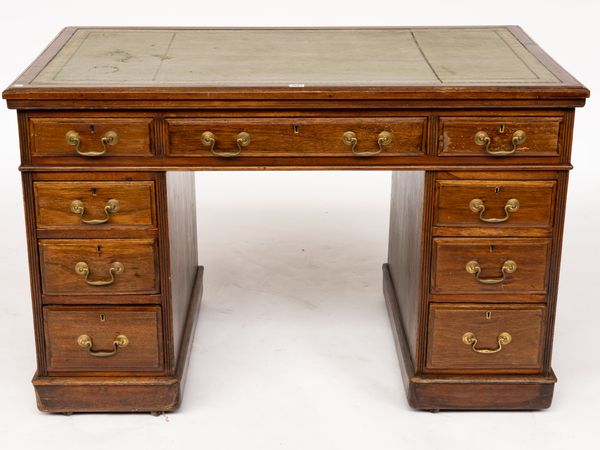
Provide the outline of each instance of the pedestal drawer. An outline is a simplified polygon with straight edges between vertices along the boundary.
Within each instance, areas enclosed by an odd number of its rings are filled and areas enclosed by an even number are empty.
[[[551,239],[539,238],[434,238],[431,292],[438,294],[468,294],[491,293],[503,295],[519,293],[530,294],[542,294],[547,291],[549,262],[551,247]]]
[[[426,369],[433,371],[462,371],[479,372],[483,371],[502,372],[541,372],[544,346],[545,326],[545,306],[541,305],[530,306],[522,305],[511,306],[501,305],[455,305],[438,304],[430,306]]]
[[[45,239],[39,241],[40,257],[43,293],[47,295],[57,294],[74,295],[152,294],[159,292],[158,264],[155,239],[102,239],[98,240],[84,239],[63,240]]]
[[[554,209],[556,186],[555,180],[516,181],[489,180],[436,180],[436,198],[434,226],[453,227],[503,228],[512,227],[530,227],[551,228]]]
[[[72,372],[82,375],[100,372],[125,372],[158,373],[163,371],[163,342],[160,307],[128,307],[110,308],[88,307],[45,307],[43,312],[46,347],[47,372],[56,373]]]
[[[134,228],[151,228],[156,226],[155,215],[155,194],[153,181],[87,182],[83,181],[71,182],[46,182],[40,181],[33,184],[34,188],[37,229],[77,229],[82,230]]]

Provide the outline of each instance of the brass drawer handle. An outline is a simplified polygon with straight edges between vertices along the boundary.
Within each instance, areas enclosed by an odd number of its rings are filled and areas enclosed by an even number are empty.
[[[85,204],[80,200],[73,200],[70,205],[70,210],[72,213],[80,215],[80,219],[83,223],[92,225],[96,225],[106,223],[110,219],[110,215],[115,213],[119,211],[120,207],[119,202],[115,199],[109,199],[104,209],[105,217],[102,219],[85,219],[83,218],[85,211]]]
[[[485,146],[485,151],[489,154],[495,156],[507,156],[513,154],[518,150],[517,146],[525,142],[527,137],[525,132],[521,130],[518,130],[513,133],[511,141],[513,146],[512,150],[491,150],[490,147],[491,143],[491,139],[488,134],[484,131],[480,131],[475,134],[474,139],[475,143],[480,146]]]
[[[112,356],[116,354],[119,348],[126,347],[129,343],[128,338],[124,335],[118,335],[113,342],[113,350],[109,352],[105,351],[97,351],[93,350],[93,342],[91,337],[85,334],[78,337],[77,342],[80,347],[86,348],[88,352],[91,356],[98,357],[108,357]]]
[[[478,282],[489,285],[502,284],[506,279],[506,274],[510,274],[514,273],[517,269],[517,265],[515,261],[511,260],[506,260],[503,264],[501,268],[502,274],[501,278],[480,278],[481,268],[478,262],[474,260],[467,262],[465,267],[466,271],[470,274],[474,275]]]
[[[470,345],[473,351],[477,353],[484,354],[492,354],[500,352],[504,346],[509,344],[512,340],[512,336],[508,332],[504,332],[500,333],[497,337],[497,341],[498,345],[495,349],[481,349],[476,347],[478,341],[476,335],[471,332],[466,332],[462,337],[463,344]]]
[[[212,154],[216,156],[223,157],[236,157],[241,153],[243,148],[248,146],[251,141],[251,137],[249,133],[245,132],[241,132],[237,135],[236,140],[236,144],[238,148],[238,152],[220,152],[215,150],[216,140],[216,136],[211,131],[205,131],[201,136],[201,141],[204,146],[209,146]]]
[[[71,130],[66,133],[66,140],[69,145],[74,146],[77,153],[82,156],[91,157],[95,157],[104,155],[108,149],[108,146],[113,146],[117,144],[119,139],[117,133],[113,131],[108,131],[101,137],[100,141],[103,148],[102,152],[83,152],[80,150],[81,140],[79,133],[73,130]]]
[[[484,218],[483,215],[485,211],[485,207],[484,202],[480,199],[476,198],[471,200],[469,204],[470,210],[476,213],[479,213],[479,219],[484,222],[489,223],[499,223],[504,222],[508,220],[511,213],[517,212],[520,206],[519,200],[513,198],[508,200],[504,206],[505,214],[504,218]]]
[[[379,150],[373,152],[369,151],[361,152],[356,150],[358,143],[358,139],[355,133],[351,131],[346,131],[343,135],[343,143],[348,146],[351,146],[351,150],[353,154],[357,156],[364,157],[374,156],[379,154],[383,151],[383,147],[389,145],[392,141],[392,134],[387,131],[383,131],[379,133],[377,141],[378,146]]]
[[[110,279],[106,280],[99,280],[93,281],[89,280],[90,272],[88,264],[85,262],[78,262],[75,267],[75,272],[79,275],[83,276],[85,281],[88,285],[95,286],[107,286],[113,284],[115,280],[115,275],[121,274],[124,270],[124,265],[119,262],[115,262],[110,265],[109,271]]]

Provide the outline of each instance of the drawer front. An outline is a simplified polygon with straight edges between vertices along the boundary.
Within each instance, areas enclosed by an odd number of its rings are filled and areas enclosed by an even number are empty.
[[[480,180],[437,180],[436,185],[436,204],[434,226],[475,227],[537,227],[552,228],[556,186],[556,181],[520,181]]]
[[[246,119],[221,120],[199,119],[168,119],[169,155],[204,157],[213,157],[221,155],[254,156],[353,156],[364,152],[367,156],[379,152],[383,156],[424,154],[426,149],[427,117],[415,117],[413,118],[384,118],[362,119],[341,118],[331,119]],[[245,136],[238,144],[238,140]]]
[[[434,245],[431,289],[434,294],[468,294],[491,293],[502,295],[519,293],[528,294],[544,294],[547,289],[548,268],[551,246],[551,239],[496,238],[492,239],[471,238],[434,238]]]
[[[38,229],[112,229],[138,227],[145,228],[155,227],[155,204],[154,181],[136,181],[134,182],[34,182],[34,189],[36,213],[36,221]]]
[[[563,117],[440,117],[438,155],[443,156],[509,156],[513,157],[524,156],[560,156],[560,137],[563,124]]]
[[[159,293],[157,252],[154,239],[144,239],[58,240],[48,239],[39,241],[43,293],[47,295],[82,295],[149,294]]]
[[[542,370],[545,330],[545,307],[541,305],[532,306],[464,305],[453,305],[437,304],[431,306],[429,317],[429,326],[426,369],[433,371],[479,371],[512,372],[526,371],[537,372]]]
[[[88,307],[45,307],[43,312],[46,346],[47,369],[50,373],[65,372],[143,372],[160,373],[163,369],[163,342],[160,307],[122,307],[117,309]]]
[[[152,119],[148,118],[64,118],[30,118],[30,127],[31,157],[74,157],[83,158],[119,156],[149,157],[153,155],[150,136],[151,132]]]

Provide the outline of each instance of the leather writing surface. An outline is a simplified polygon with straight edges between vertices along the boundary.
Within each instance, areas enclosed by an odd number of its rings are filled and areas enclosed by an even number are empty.
[[[301,86],[403,85],[441,85],[451,83],[559,84],[558,79],[505,28],[337,29],[79,29],[31,84],[70,85],[137,85],[190,84],[204,86]]]

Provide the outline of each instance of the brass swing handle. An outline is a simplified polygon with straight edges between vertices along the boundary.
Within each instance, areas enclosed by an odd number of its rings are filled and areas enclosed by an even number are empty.
[[[106,223],[110,219],[110,215],[115,213],[119,211],[120,207],[118,200],[114,199],[109,199],[104,207],[104,211],[105,217],[102,219],[84,219],[83,217],[85,213],[85,204],[80,200],[73,200],[70,205],[70,210],[72,213],[80,215],[80,219],[82,223],[93,225],[97,225]]]
[[[462,337],[463,344],[470,345],[473,351],[477,353],[484,354],[492,354],[500,352],[503,348],[503,346],[508,345],[512,340],[512,336],[507,332],[502,332],[497,336],[497,340],[498,346],[493,349],[482,349],[476,347],[478,341],[476,335],[471,332],[466,332]]]
[[[377,139],[377,143],[379,148],[377,151],[367,151],[361,152],[356,150],[358,143],[358,139],[355,133],[351,131],[346,131],[343,135],[342,139],[344,144],[351,147],[351,150],[354,155],[364,157],[374,156],[379,154],[383,151],[383,147],[391,144],[393,138],[391,133],[387,131],[380,132]]]
[[[217,142],[215,134],[209,131],[205,131],[201,136],[201,141],[204,146],[209,146],[212,154],[216,156],[223,157],[235,157],[241,154],[243,148],[248,146],[251,141],[251,137],[249,133],[245,132],[240,132],[237,136],[235,141],[238,149],[237,152],[223,152],[215,150],[215,147]]]
[[[467,262],[465,269],[469,274],[473,274],[478,282],[489,285],[502,284],[506,279],[506,275],[514,273],[517,269],[517,265],[515,261],[511,260],[506,260],[503,264],[501,268],[502,274],[501,278],[480,278],[481,268],[478,262],[474,260]]]
[[[81,143],[81,139],[79,133],[73,130],[69,130],[65,135],[67,143],[72,146],[74,146],[77,153],[82,156],[91,157],[95,157],[104,155],[107,151],[109,146],[113,146],[117,144],[119,139],[117,133],[113,131],[108,131],[101,137],[100,141],[103,148],[102,152],[89,151],[91,152],[84,152],[80,150]]]
[[[475,134],[474,139],[475,143],[480,146],[484,146],[487,153],[494,156],[505,156],[513,154],[518,150],[517,146],[525,142],[527,137],[526,133],[522,130],[518,130],[513,133],[511,141],[513,146],[512,150],[491,150],[490,147],[492,141],[488,134],[484,131],[480,131]]]
[[[119,262],[113,262],[110,266],[109,270],[109,274],[110,278],[107,280],[99,280],[93,281],[88,279],[91,274],[88,264],[85,262],[78,262],[75,267],[75,272],[79,275],[83,276],[86,283],[91,286],[107,286],[113,284],[115,281],[115,275],[121,274],[124,270],[124,265]]]
[[[484,222],[489,223],[499,223],[504,222],[508,220],[511,213],[517,212],[520,206],[519,200],[513,198],[508,200],[504,206],[505,214],[504,218],[487,218],[483,217],[486,208],[483,201],[477,198],[471,200],[469,204],[470,210],[476,213],[479,213],[479,219]]]
[[[119,348],[126,347],[129,343],[128,338],[124,335],[118,335],[113,342],[113,350],[108,352],[106,351],[97,351],[93,350],[93,342],[91,337],[85,334],[78,337],[77,342],[80,347],[86,348],[88,353],[92,356],[97,357],[108,357],[112,356],[116,354]]]

